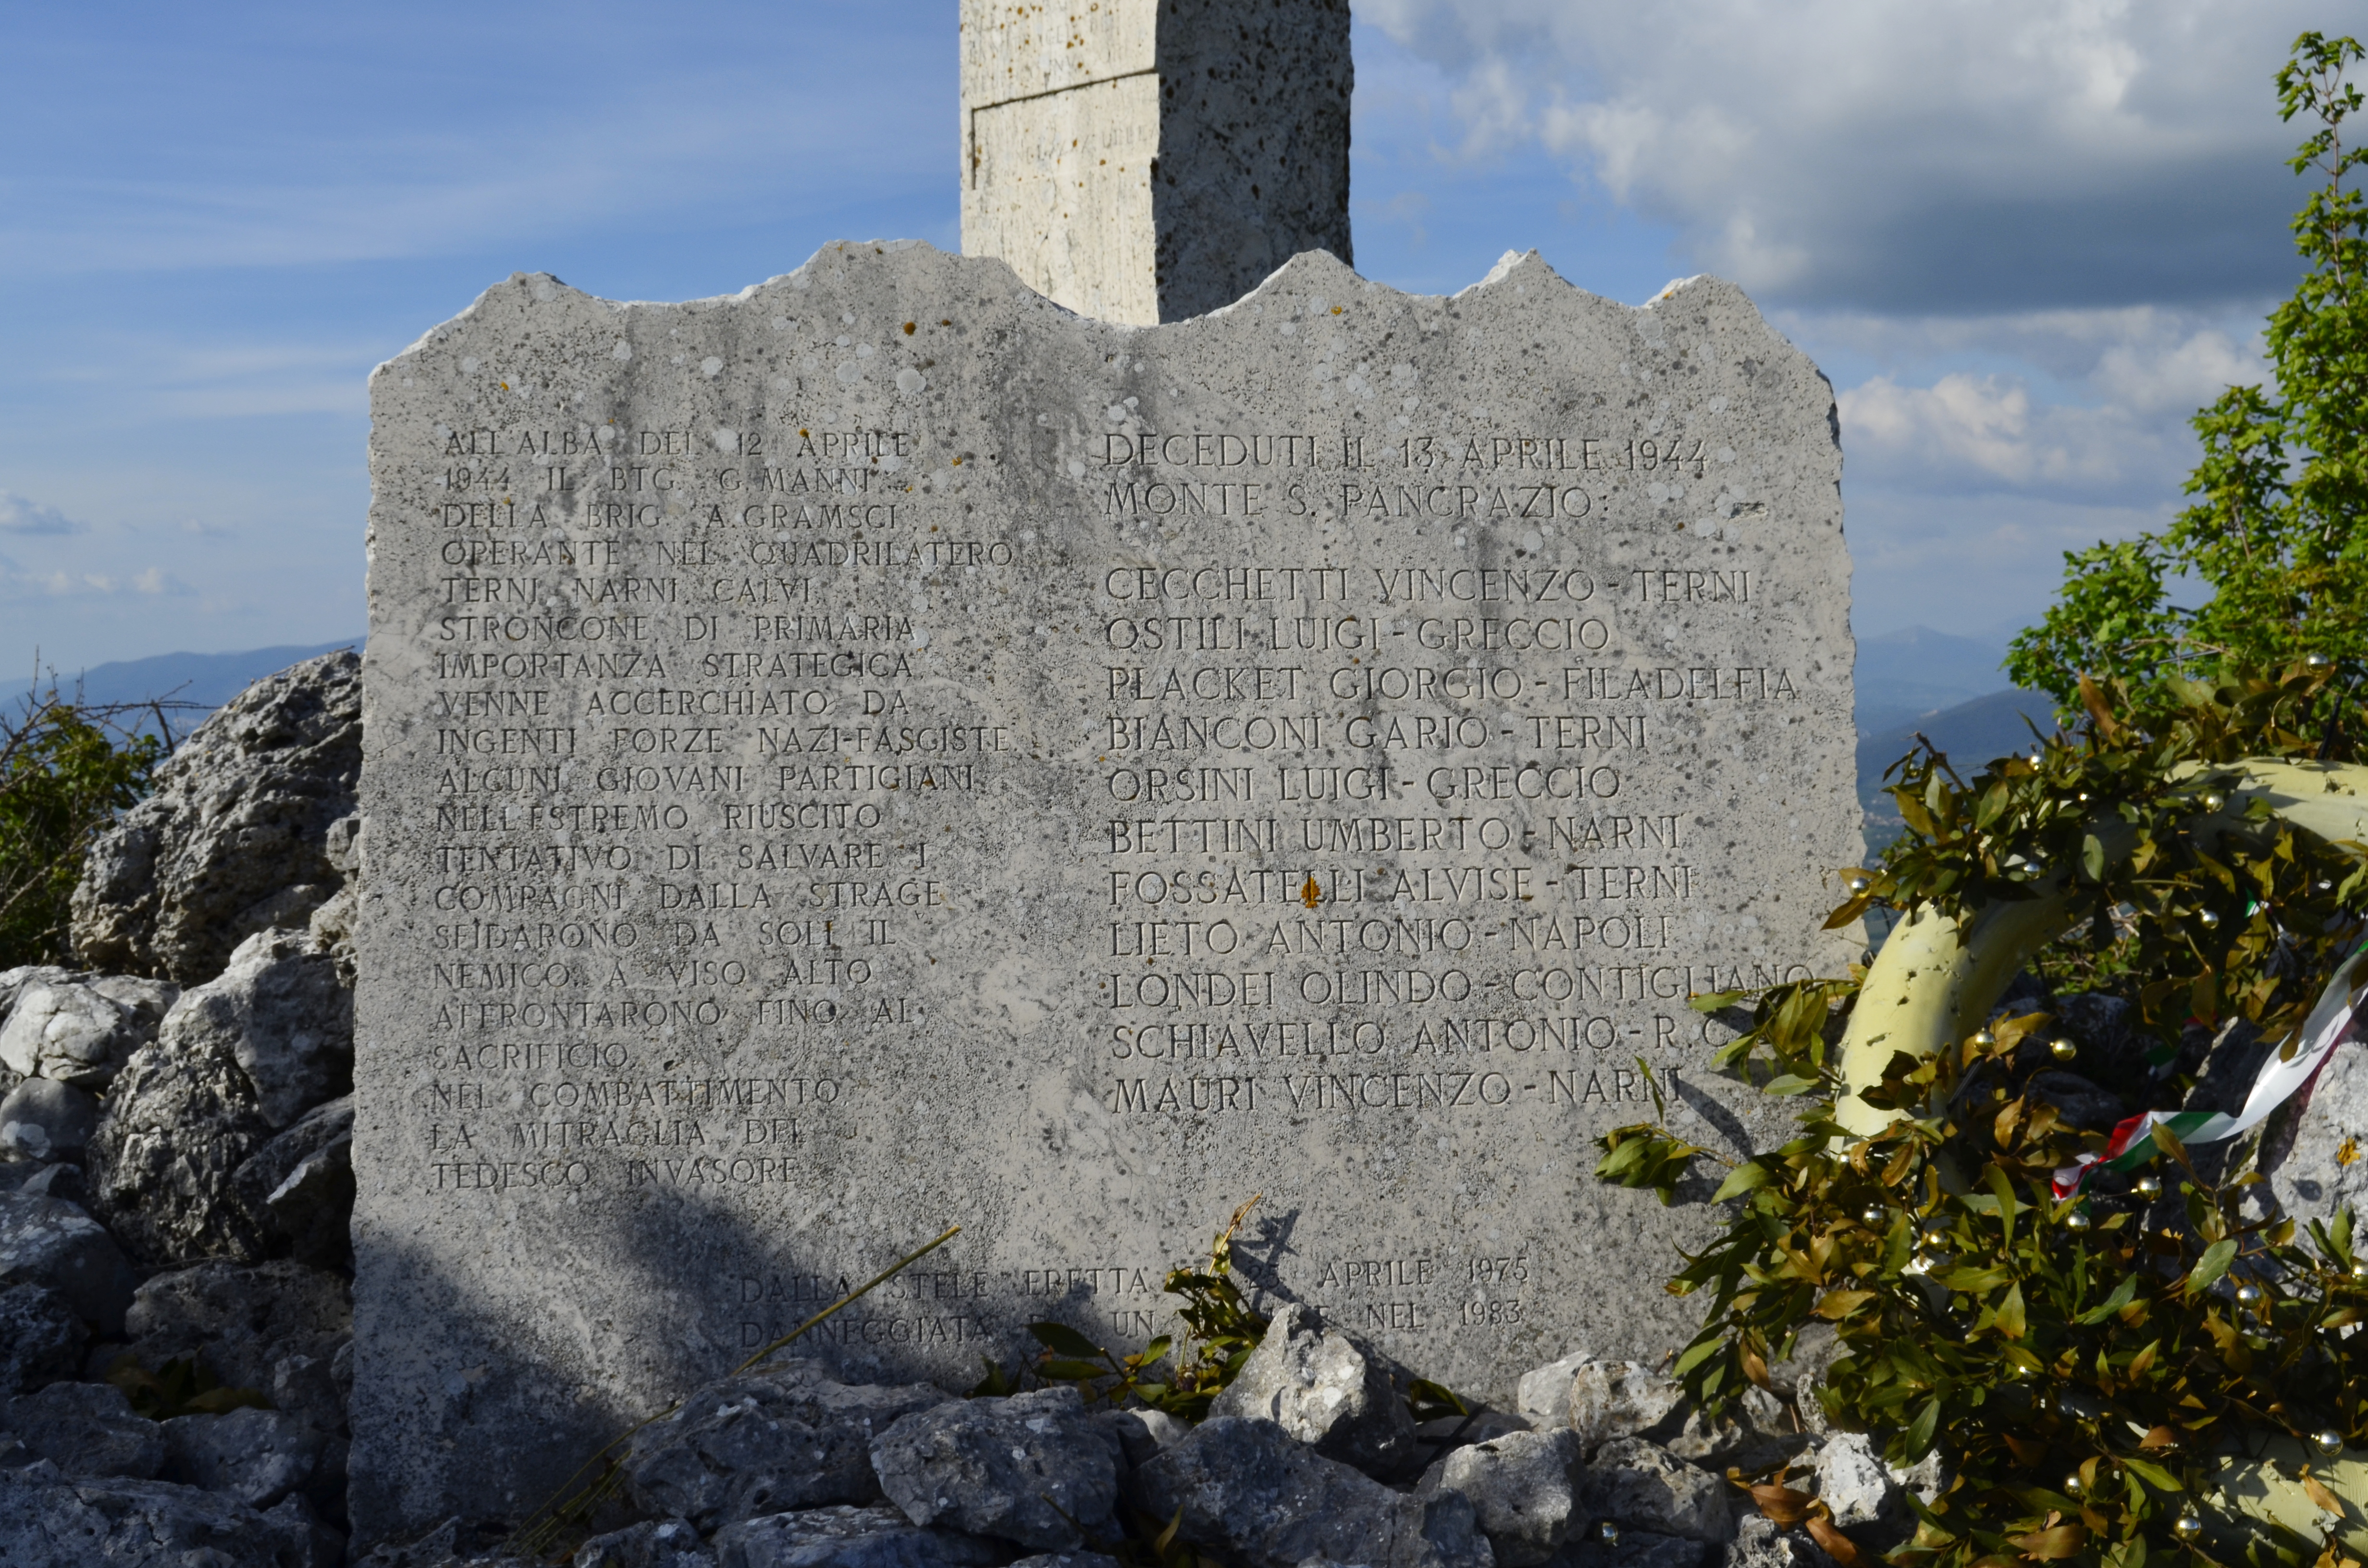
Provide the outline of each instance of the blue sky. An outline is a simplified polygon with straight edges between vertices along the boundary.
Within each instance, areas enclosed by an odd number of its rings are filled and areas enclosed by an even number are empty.
[[[12,8],[9,94],[0,97],[0,658],[73,668],[117,658],[324,641],[361,630],[367,371],[511,271],[544,269],[608,297],[672,299],[723,293],[791,268],[831,238],[910,236],[958,246],[952,3],[611,6],[112,5]],[[2277,121],[2270,82],[2297,30],[2368,31],[2368,1],[2210,0],[1701,0],[1684,8],[1581,0],[1373,0],[1357,6],[1353,194],[1359,269],[1402,289],[1449,291],[1480,278],[1504,249],[1534,247],[1581,286],[1632,303],[1693,271],[1734,277],[1829,373],[1841,397],[1858,626],[1999,633],[2044,608],[2063,550],[2160,521],[2193,457],[2184,418],[2231,380],[2257,380],[2259,318],[2295,275],[2284,222],[2302,192],[2281,161],[2298,133]]]

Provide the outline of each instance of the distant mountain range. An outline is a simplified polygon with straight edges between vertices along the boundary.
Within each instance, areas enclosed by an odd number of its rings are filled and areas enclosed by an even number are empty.
[[[2046,694],[2013,688],[2001,670],[2006,646],[1917,627],[1860,639],[1855,674],[1858,782],[1870,851],[1895,837],[1904,825],[1882,787],[1884,769],[1912,750],[1920,733],[1967,774],[1994,758],[2030,746],[2033,726],[2044,735],[2055,732],[2055,699]]]
[[[288,645],[222,653],[173,653],[100,665],[74,675],[60,673],[54,681],[60,692],[93,705],[165,701],[196,705],[169,712],[173,733],[183,736],[207,715],[256,680],[306,659],[342,648],[360,649],[364,639],[358,638],[316,645]],[[19,680],[0,687],[0,699],[12,706],[31,689],[34,683]]]

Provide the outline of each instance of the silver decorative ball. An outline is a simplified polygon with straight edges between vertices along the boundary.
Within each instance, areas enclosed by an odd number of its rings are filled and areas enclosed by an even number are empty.
[[[2062,1491],[2066,1495],[2076,1499],[2081,1496],[2085,1490],[2085,1484],[2080,1475],[2076,1471],[2068,1474],[2065,1477],[2062,1486]]]
[[[2085,1209],[2076,1209],[2066,1215],[2064,1222],[2066,1229],[2077,1233],[2090,1230],[2092,1223],[2091,1218]]]
[[[2353,1262],[2349,1271],[2351,1278],[2355,1280],[2368,1281],[2368,1257]]]
[[[2323,1428],[2312,1435],[2311,1444],[2322,1458],[2331,1458],[2340,1452],[2344,1446],[2344,1435],[2333,1428]]]
[[[1996,1038],[1992,1031],[1986,1028],[1975,1031],[1971,1038],[1971,1043],[1977,1048],[1987,1049],[1995,1044]]]
[[[2070,1062],[2078,1056],[2078,1043],[2067,1037],[2058,1037],[2050,1042],[2049,1049],[2054,1058],[2060,1062]]]
[[[2315,670],[2329,668],[2334,662],[2330,656],[2318,653],[2314,653],[2305,656],[2304,663],[2306,667]]]
[[[1854,895],[1865,893],[1872,886],[1871,880],[1864,875],[1853,874],[1846,879],[1845,885],[1848,891]]]
[[[1860,1218],[1862,1223],[1870,1229],[1887,1229],[1889,1218],[1888,1210],[1878,1205],[1870,1205],[1861,1211]]]
[[[2241,1307],[2250,1311],[2259,1309],[2264,1301],[2264,1293],[2258,1285],[2248,1281],[2237,1287],[2235,1295],[2236,1301]]]
[[[1944,1241],[1952,1233],[1952,1222],[1945,1218],[1937,1216],[1924,1220],[1919,1228],[1922,1237],[1929,1242]]]
[[[2182,1543],[2193,1541],[2203,1534],[2203,1527],[2202,1519],[2192,1510],[2183,1510],[2174,1520],[2171,1527],[2172,1533]]]
[[[2197,915],[2197,922],[2206,929],[2216,928],[2220,921],[2220,915],[2214,911],[2207,908],[2200,911]]]
[[[2226,803],[2226,798],[2221,793],[2214,791],[2206,793],[2202,799],[2202,805],[2206,812],[2216,812],[2222,810]]]
[[[2158,1199],[2164,1189],[2158,1176],[2149,1172],[2137,1177],[2134,1185],[2134,1189],[2138,1196],[2149,1199]]]

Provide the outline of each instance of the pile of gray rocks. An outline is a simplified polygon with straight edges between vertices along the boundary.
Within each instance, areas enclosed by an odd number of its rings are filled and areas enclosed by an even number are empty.
[[[42,1565],[150,1563],[323,1568],[344,1562],[346,1412],[350,1373],[351,907],[359,879],[359,661],[346,653],[307,662],[259,683],[209,719],[164,767],[157,790],[94,848],[74,902],[76,966],[0,971],[0,1562]]]
[[[708,1385],[632,1437],[621,1463],[622,1493],[573,1558],[579,1568],[1117,1568],[1111,1552],[1175,1526],[1176,1539],[1241,1568],[1372,1563],[1376,1568],[1805,1568],[1832,1562],[1807,1536],[1762,1517],[1724,1471],[1793,1463],[1793,1486],[1816,1492],[1856,1543],[1882,1548],[1913,1531],[1912,1490],[1931,1496],[1939,1477],[1890,1471],[1861,1437],[1804,1429],[1792,1401],[1759,1392],[1737,1417],[1708,1423],[1671,1382],[1638,1364],[1568,1357],[1523,1379],[1519,1410],[1416,1426],[1386,1363],[1304,1307],[1287,1305],[1206,1421],[1189,1426],[1154,1410],[1088,1407],[1068,1385],[995,1398],[957,1399],[929,1385],[845,1385],[817,1361],[780,1360]],[[521,1568],[499,1555],[469,1553],[465,1523],[456,1519],[408,1547],[381,1547],[364,1561],[372,1568]],[[1806,1355],[1787,1369],[1804,1382],[1821,1369]]]

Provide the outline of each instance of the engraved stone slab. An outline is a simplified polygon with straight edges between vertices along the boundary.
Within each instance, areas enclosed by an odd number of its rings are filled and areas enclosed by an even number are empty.
[[[723,300],[622,305],[518,275],[374,374],[365,803],[370,869],[359,931],[355,1517],[363,1541],[458,1513],[518,1515],[594,1449],[954,1221],[957,1240],[809,1338],[848,1375],[967,1384],[1048,1315],[1129,1346],[1169,1327],[1159,1278],[1257,1192],[1240,1267],[1274,1300],[1306,1301],[1422,1374],[1502,1401],[1520,1370],[1577,1348],[1654,1360],[1691,1332],[1698,1311],[1658,1287],[1704,1213],[1594,1184],[1592,1136],[1650,1114],[1637,1058],[1671,1083],[1679,1124],[1730,1147],[1762,1109],[1706,1071],[1717,1033],[1688,994],[1838,968],[1852,947],[1815,932],[1828,869],[1857,859],[1847,578],[1831,390],[1731,285],[1694,278],[1637,310],[1587,295],[1530,255],[1452,299],[1401,295],[1310,253],[1222,312],[1146,329],[1078,319],[1022,287],[1006,265],[906,244],[833,244],[794,273]]]
[[[1352,67],[1347,0],[1274,0],[1253,8],[1210,0],[1107,0],[1064,8],[962,1],[962,230],[964,254],[1003,257],[1026,283],[1062,304],[1103,320],[1141,324],[1177,320],[1232,303],[1294,253],[1318,248],[1352,261],[1348,199]]]

